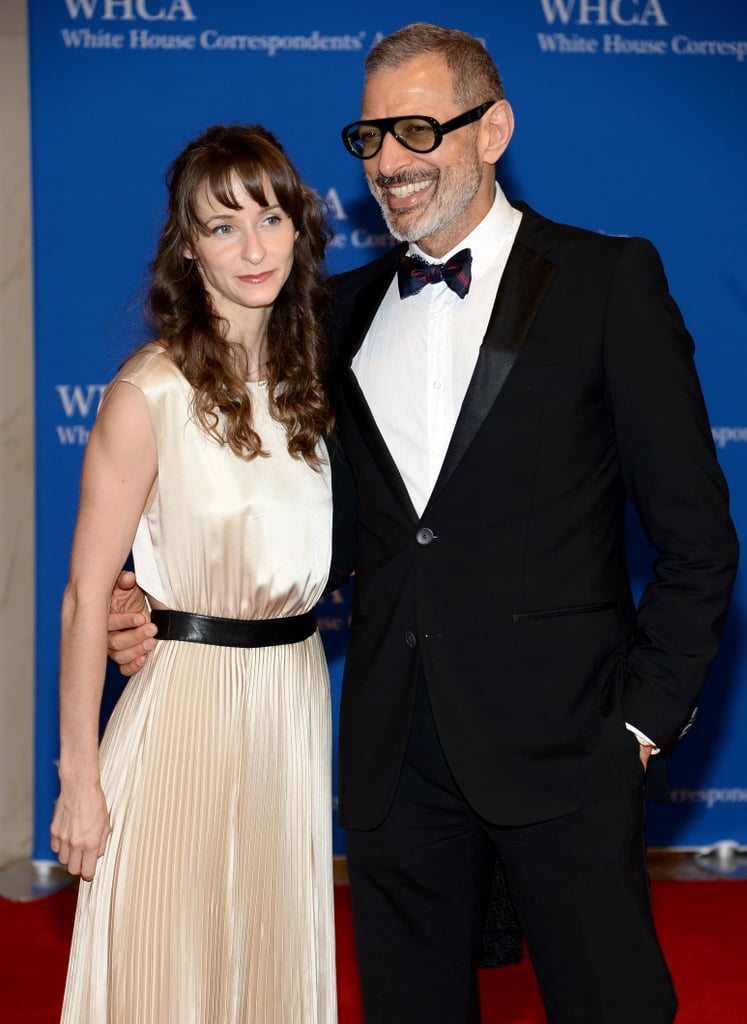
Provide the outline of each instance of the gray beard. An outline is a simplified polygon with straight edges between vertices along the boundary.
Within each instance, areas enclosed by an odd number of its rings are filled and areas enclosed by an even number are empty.
[[[397,241],[414,242],[434,236],[446,230],[466,209],[477,194],[481,180],[480,169],[476,165],[468,169],[468,174],[462,176],[461,184],[447,191],[445,200],[443,192],[438,198],[436,207],[425,219],[419,218],[410,226],[396,227],[386,202],[386,198],[379,193],[375,182],[367,179],[368,186],[380,209],[386,225],[390,233]],[[397,179],[382,179],[390,184],[394,180],[403,184],[407,182],[407,177],[403,176]],[[439,174],[437,187],[442,180]]]

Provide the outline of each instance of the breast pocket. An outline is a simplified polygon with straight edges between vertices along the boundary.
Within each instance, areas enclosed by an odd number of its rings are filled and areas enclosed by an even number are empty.
[[[556,366],[578,362],[580,354],[580,345],[576,343],[559,343],[552,341],[544,341],[540,339],[534,339],[523,347],[516,363],[516,368],[521,369],[533,367]]]

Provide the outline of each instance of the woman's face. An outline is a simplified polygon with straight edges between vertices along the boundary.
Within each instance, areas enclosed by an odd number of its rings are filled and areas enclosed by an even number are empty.
[[[216,314],[230,323],[245,320],[248,310],[270,310],[289,276],[293,265],[295,240],[298,234],[291,219],[281,208],[269,183],[265,182],[264,191],[268,205],[260,206],[235,177],[232,181],[232,194],[241,205],[239,209],[227,208],[205,189],[198,198],[195,211],[208,232],[198,234],[185,255],[196,260],[199,272]]]

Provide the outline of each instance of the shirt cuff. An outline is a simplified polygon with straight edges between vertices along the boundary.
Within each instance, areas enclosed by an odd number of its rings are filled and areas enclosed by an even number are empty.
[[[652,747],[653,748],[651,752],[652,756],[660,752],[660,748],[652,740],[639,730],[630,724],[626,722],[626,728],[634,734],[638,740],[639,744]]]

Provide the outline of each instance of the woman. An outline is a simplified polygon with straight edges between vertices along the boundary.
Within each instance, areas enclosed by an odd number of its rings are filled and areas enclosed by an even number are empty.
[[[261,127],[215,126],[187,146],[169,170],[169,215],[158,246],[148,302],[158,337],[127,361],[106,392],[85,456],[69,580],[63,602],[60,689],[60,791],[51,828],[52,847],[71,872],[82,877],[62,1020],[66,1022],[330,1024],[336,1020],[331,839],[331,728],[327,669],[312,610],[323,590],[331,555],[331,493],[326,446],[333,419],[323,390],[322,325],[328,294],[320,269],[329,235],[318,198],[305,187],[275,139]],[[105,669],[107,613],[112,586],[130,547],[162,641],[120,697],[98,751],[98,716]]]

